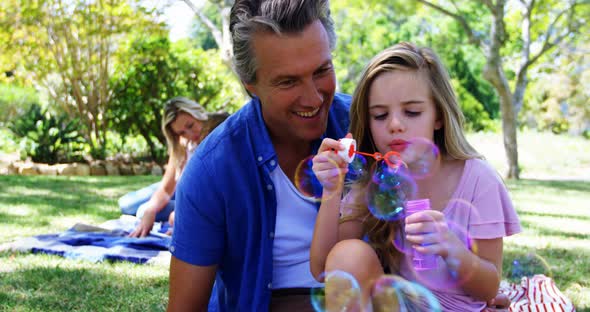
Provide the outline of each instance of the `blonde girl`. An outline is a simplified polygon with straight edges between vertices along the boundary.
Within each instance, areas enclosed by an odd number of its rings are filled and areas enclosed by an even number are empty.
[[[405,238],[417,252],[439,256],[436,269],[423,272],[431,283],[424,284],[436,297],[445,311],[482,311],[486,306],[486,302],[496,296],[501,275],[502,253],[502,238],[520,231],[519,221],[502,180],[467,141],[463,132],[463,116],[450,83],[450,79],[440,60],[430,49],[417,47],[409,43],[401,43],[383,51],[373,59],[364,71],[354,95],[350,113],[351,118],[350,133],[357,141],[359,151],[367,153],[401,151],[414,139],[433,141],[440,151],[441,156],[439,169],[427,178],[416,180],[417,188],[416,198],[429,198],[432,209],[414,214],[399,221],[389,222],[377,218],[368,211],[366,196],[369,178],[362,179],[354,184],[350,192],[343,197],[342,177],[347,171],[347,164],[332,150],[344,148],[337,140],[325,139],[313,161],[313,169],[324,188],[321,206],[316,221],[310,254],[312,275],[320,279],[324,271],[341,270],[351,273],[358,281],[363,295],[363,304],[368,304],[374,281],[385,273],[396,273],[407,279],[423,282],[392,242],[403,225]],[[478,249],[473,251],[464,240],[466,235]],[[457,203],[469,203],[470,210],[465,208]],[[465,229],[463,233],[456,228]]]

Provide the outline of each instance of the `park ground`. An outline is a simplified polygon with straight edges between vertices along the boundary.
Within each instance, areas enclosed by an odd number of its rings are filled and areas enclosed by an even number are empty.
[[[519,154],[523,178],[518,181],[506,181],[524,228],[523,233],[505,239],[503,275],[509,281],[516,281],[515,272],[542,273],[553,278],[561,291],[573,301],[578,311],[590,311],[590,197],[590,140],[546,133],[525,132],[519,134]],[[168,268],[166,264],[152,265],[137,265],[129,263],[93,263],[66,259],[54,256],[2,251],[0,255],[0,311],[161,311],[165,309],[168,292]],[[28,236],[60,232],[79,222],[98,224],[110,219],[118,218],[117,197],[158,180],[156,176],[112,177],[50,177],[0,176],[0,245]],[[501,135],[492,133],[475,133],[467,137],[501,174],[506,171],[505,159]],[[519,261],[520,267],[514,267],[514,260]]]

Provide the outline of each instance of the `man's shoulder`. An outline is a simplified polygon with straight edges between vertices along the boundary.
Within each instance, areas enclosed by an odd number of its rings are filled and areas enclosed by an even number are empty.
[[[336,108],[339,108],[349,110],[352,99],[351,95],[342,93],[335,93],[334,97],[333,104]]]
[[[333,100],[330,110],[330,114],[328,126],[328,130],[327,135],[330,137],[337,137],[339,138],[345,135],[350,123],[349,117],[349,113],[351,100],[351,96],[346,94],[336,93]]]
[[[205,139],[199,146],[197,151],[202,156],[218,156],[227,153],[236,148],[236,143],[245,142],[248,131],[245,130],[248,126],[248,120],[252,118],[252,114],[249,103],[227,118],[227,119],[205,138]]]

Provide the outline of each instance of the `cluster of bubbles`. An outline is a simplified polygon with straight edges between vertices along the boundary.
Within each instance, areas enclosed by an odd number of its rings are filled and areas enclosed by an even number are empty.
[[[403,217],[405,202],[416,195],[417,189],[415,181],[423,179],[432,175],[438,170],[440,163],[440,152],[436,145],[431,141],[421,138],[417,138],[408,141],[403,151],[397,152],[392,151],[382,155],[378,153],[373,154],[357,153],[349,165],[347,174],[339,179],[344,185],[351,184],[357,181],[370,178],[367,196],[368,207],[375,217],[388,221],[398,220]],[[322,186],[312,171],[313,161],[313,155],[302,161],[296,169],[295,178],[295,185],[303,195],[315,201],[320,201],[322,196]],[[372,157],[376,160],[369,169],[366,157]]]
[[[365,311],[361,303],[361,289],[356,279],[350,274],[346,272],[336,270],[324,274],[323,276],[326,287],[316,288],[312,288],[311,295],[311,302],[315,311]]]
[[[311,295],[311,303],[316,312],[349,311],[397,311],[401,312],[420,311],[441,311],[441,307],[435,296],[426,288],[418,284],[393,275],[385,275],[376,280],[369,296],[368,300],[364,301],[362,297],[362,292],[356,279],[348,273],[343,271],[333,271],[325,274],[325,288],[313,288]]]
[[[296,169],[295,176],[295,185],[301,194],[305,196],[312,201],[320,202],[322,197],[322,186],[313,171],[313,154],[300,162]],[[355,155],[354,159],[348,166],[348,173],[343,177],[339,177],[342,184],[350,184],[363,178],[367,173],[367,159],[362,155]]]

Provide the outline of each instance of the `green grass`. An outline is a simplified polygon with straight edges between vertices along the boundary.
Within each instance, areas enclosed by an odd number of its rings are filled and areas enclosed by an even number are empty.
[[[561,291],[573,301],[578,311],[590,311],[590,141],[580,137],[560,136],[549,133],[540,133],[525,131],[518,134],[519,158],[522,181],[506,181],[512,198],[519,214],[523,228],[523,233],[505,239],[503,272],[505,277],[513,282],[519,279],[510,278],[510,273],[515,267],[512,261],[517,260],[526,264],[519,267],[534,268],[529,272],[545,274],[552,277]],[[467,135],[469,140],[490,162],[501,173],[507,172],[506,158],[502,143],[502,135],[491,133],[475,133]]]
[[[587,171],[590,167],[590,141],[581,139],[529,132],[519,135],[524,180],[506,182],[521,219],[525,231],[505,240],[503,271],[506,279],[518,281],[510,276],[513,269],[512,261],[529,262],[533,273],[543,273],[552,277],[560,290],[573,301],[579,311],[590,311],[590,179]],[[0,252],[0,311],[163,311],[167,305],[168,269],[166,265],[136,265],[128,263],[107,263],[97,264],[60,258],[55,256]],[[60,232],[79,222],[97,224],[120,216],[116,201],[119,196],[158,180],[158,177],[34,177],[0,176],[0,244],[31,235]],[[499,134],[469,134],[470,141],[503,173],[504,152]]]
[[[526,261],[532,257],[532,273],[542,273],[553,278],[559,288],[566,296],[572,300],[579,311],[590,311],[590,181],[561,181],[523,180],[518,182],[508,181],[508,185],[514,202],[517,208],[524,231],[517,235],[505,239],[503,274],[509,277],[511,271],[514,267],[512,260]],[[511,279],[514,283],[517,279]]]
[[[590,140],[579,137],[573,137],[565,135],[556,135],[552,133],[539,133],[531,131],[519,132],[517,139],[519,150],[519,164],[521,168],[521,178],[532,179],[570,180],[572,179],[590,181]],[[502,144],[503,140],[501,135],[494,133],[475,133],[468,135],[468,139],[479,152],[483,153],[496,169],[503,174],[507,172],[507,164],[505,152]]]
[[[165,309],[168,290],[168,267],[164,265],[136,265],[129,263],[107,263],[97,264],[81,261],[76,261],[48,255],[0,252],[0,311],[161,311]],[[34,177],[0,176],[0,244],[31,235],[61,232],[78,222],[99,224],[109,219],[117,218],[120,214],[116,201],[119,196],[158,180],[158,177],[149,176],[135,177]]]

